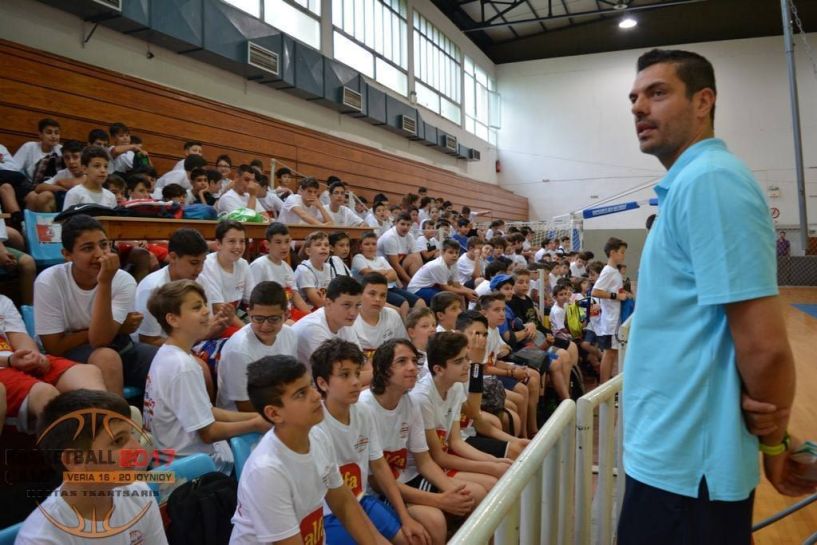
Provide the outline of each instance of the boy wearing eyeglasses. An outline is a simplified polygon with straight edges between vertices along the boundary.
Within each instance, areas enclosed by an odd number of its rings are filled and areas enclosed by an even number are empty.
[[[287,298],[286,293],[281,285],[272,281],[261,281],[251,291],[248,312],[250,323],[243,327],[227,340],[222,349],[218,370],[218,391],[216,404],[219,408],[244,412],[255,412],[247,392],[247,368],[250,363],[266,356],[295,354],[298,346],[297,334],[286,324]]]

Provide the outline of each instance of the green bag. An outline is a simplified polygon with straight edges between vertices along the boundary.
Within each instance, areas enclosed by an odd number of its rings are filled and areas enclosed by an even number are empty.
[[[261,214],[254,210],[243,207],[234,210],[228,213],[223,213],[219,215],[219,221],[230,220],[246,223],[265,223],[265,218]]]
[[[565,306],[565,325],[570,332],[573,338],[582,338],[583,334],[583,327],[581,311],[577,303],[574,302]]]

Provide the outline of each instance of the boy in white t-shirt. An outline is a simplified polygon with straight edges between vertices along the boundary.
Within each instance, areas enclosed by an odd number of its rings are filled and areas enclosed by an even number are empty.
[[[598,298],[601,309],[601,314],[595,331],[599,348],[604,351],[602,357],[600,368],[600,383],[607,382],[612,376],[614,367],[618,357],[619,342],[616,337],[619,325],[621,302],[627,299],[629,295],[623,288],[623,279],[617,265],[623,264],[628,244],[622,240],[611,236],[603,248],[608,261],[594,285],[591,293],[592,297]]]
[[[331,270],[327,262],[330,256],[329,236],[324,231],[317,231],[309,234],[304,241],[302,251],[306,258],[297,265],[294,273],[296,285],[304,300],[316,308],[324,307],[326,290],[332,278]]]
[[[407,286],[407,290],[421,297],[426,303],[430,303],[431,298],[441,291],[449,291],[473,301],[477,298],[473,289],[462,286],[456,278],[457,274],[454,267],[459,257],[459,243],[452,239],[447,239],[443,242],[441,256],[422,266],[413,277]]]
[[[407,334],[409,338],[419,354],[418,363],[418,378],[422,379],[429,371],[426,365],[426,349],[429,338],[435,333],[436,325],[433,311],[427,307],[413,309],[408,315],[405,322]]]
[[[60,138],[61,134],[61,128],[59,123],[55,120],[49,118],[45,118],[38,121],[38,127],[39,141],[30,141],[23,144],[14,155],[14,161],[20,170],[28,179],[33,179],[35,174],[35,167],[41,159],[52,153],[61,154]]]
[[[144,405],[144,428],[152,434],[154,442],[160,450],[160,462],[168,462],[161,449],[170,449],[178,456],[186,456],[197,453],[205,453],[213,459],[219,471],[230,474],[233,464],[233,458],[227,440],[232,437],[252,432],[263,432],[269,429],[268,423],[257,414],[241,413],[213,407],[206,391],[200,367],[191,352],[194,344],[206,334],[209,327],[209,310],[204,289],[191,280],[178,280],[160,287],[149,299],[148,308],[168,335],[166,342],[156,354],[145,386]]]
[[[323,343],[313,354],[310,362],[315,383],[324,400],[324,421],[317,426],[332,440],[343,480],[358,500],[374,530],[393,543],[407,545],[415,540],[419,543],[427,542],[430,538],[423,525],[412,517],[403,500],[383,454],[376,428],[368,408],[357,402],[362,388],[360,372],[364,362],[364,355],[356,345],[339,339],[331,339]],[[335,516],[325,506],[324,517],[328,541],[334,545],[353,545],[354,541]],[[388,503],[373,494],[367,485],[370,474],[376,482],[381,495]]]
[[[134,434],[135,424],[129,419],[130,409],[126,401],[117,395],[106,391],[77,390],[61,394],[47,405],[40,421],[38,446],[57,469],[73,479],[65,478],[59,487],[44,498],[24,522],[16,538],[16,545],[77,545],[91,543],[133,545],[135,537],[143,544],[167,545],[167,541],[157,501],[145,483],[124,484],[115,478],[106,482],[75,478],[91,474],[107,474],[114,477],[121,472],[145,469],[124,462],[141,446]],[[29,490],[36,495],[42,492]]]
[[[263,207],[258,201],[257,196],[261,189],[255,179],[255,171],[249,165],[243,164],[237,168],[237,175],[232,184],[232,187],[221,195],[216,203],[216,208],[219,213],[228,213],[240,208],[247,208],[261,212],[265,211]]]
[[[306,177],[301,180],[298,187],[298,193],[287,197],[278,219],[281,223],[290,224],[331,225],[334,221],[318,198],[319,184],[314,177]]]
[[[468,348],[468,338],[460,332],[440,332],[429,338],[427,349],[427,362],[431,373],[425,376],[409,394],[412,400],[420,409],[431,456],[436,463],[447,470],[449,475],[476,484],[484,489],[483,495],[489,491],[510,465],[510,459],[498,458],[478,450],[463,440],[460,426],[462,409],[467,400],[471,366]],[[482,362],[473,367],[477,371],[481,370]]]
[[[101,147],[89,146],[84,149],[81,156],[81,162],[85,178],[82,183],[73,187],[66,193],[63,205],[63,211],[73,205],[87,203],[113,208],[118,205],[114,193],[102,187],[108,176],[108,152]]]
[[[353,326],[362,348],[366,352],[372,353],[387,340],[394,338],[407,338],[407,333],[399,313],[395,310],[386,306],[388,289],[386,277],[378,273],[369,273],[363,277],[362,286],[363,292],[361,310]]]
[[[114,145],[108,149],[109,154],[112,159],[110,167],[110,173],[124,173],[130,171],[133,167],[133,163],[135,154],[143,151],[141,144],[135,144],[131,142],[131,136],[128,127],[122,123],[112,123],[108,130],[110,137]]]
[[[483,264],[480,258],[479,241],[478,237],[472,236],[467,239],[466,250],[457,260],[457,270],[459,283],[464,286],[473,289],[483,281]]]
[[[287,306],[286,294],[280,285],[271,281],[262,281],[253,288],[249,301],[248,312],[250,323],[231,336],[223,346],[218,369],[218,394],[217,407],[244,412],[254,412],[247,394],[247,365],[266,356],[281,354],[291,355],[297,352],[297,334],[285,323]]]
[[[58,171],[51,177],[46,179],[35,187],[33,192],[28,195],[25,200],[26,208],[39,212],[53,212],[62,207],[62,203],[67,191],[84,181],[84,177],[81,160],[81,156],[85,145],[77,140],[68,140],[62,146],[62,157],[64,168]]]
[[[379,238],[377,244],[377,251],[378,255],[384,256],[397,274],[400,281],[406,286],[411,282],[412,278],[422,265],[422,259],[419,253],[415,251],[415,243],[414,238],[410,233],[412,222],[410,214],[406,213],[401,213],[394,222],[394,226],[383,233]]]
[[[36,318],[36,331],[47,353],[75,361],[89,363],[99,367],[108,390],[118,394],[122,393],[123,384],[143,389],[156,348],[139,342],[132,342],[129,336],[136,331],[142,320],[142,313],[133,312],[136,283],[132,276],[120,269],[118,255],[111,252],[110,242],[98,220],[79,213],[62,224],[61,240],[66,263],[49,267],[37,277],[34,287],[34,306]]]
[[[253,286],[262,281],[274,281],[283,287],[290,305],[291,318],[295,321],[310,312],[311,308],[304,300],[296,286],[294,273],[286,259],[289,255],[291,238],[287,227],[283,223],[273,222],[267,228],[265,234],[269,249],[267,256],[261,255],[250,264],[250,274]]]
[[[324,545],[325,541],[324,526],[324,501],[339,519],[354,541],[361,545],[374,545],[377,541],[364,512],[348,487],[344,483],[337,464],[337,457],[330,438],[316,426],[325,418],[320,395],[314,386],[305,366],[290,356],[279,355],[266,357],[248,366],[248,393],[253,407],[275,427],[264,435],[247,460],[239,482],[237,507],[232,521],[234,525],[230,545],[257,545],[273,543]]]
[[[462,299],[457,295],[451,292],[440,292],[431,299],[430,308],[434,314],[436,322],[436,331],[438,332],[455,330],[455,326],[457,317],[462,311]]]
[[[331,183],[328,188],[329,194],[328,212],[332,219],[333,224],[339,226],[353,226],[355,227],[364,225],[364,220],[358,216],[355,212],[345,205],[348,197],[348,191],[346,186],[341,180],[336,180]]]
[[[203,286],[210,298],[208,302],[212,308],[213,314],[219,314],[225,306],[232,307],[230,326],[239,329],[245,325],[234,312],[241,304],[249,299],[251,284],[249,264],[243,257],[246,243],[245,238],[245,228],[240,222],[229,220],[219,222],[216,228],[215,235],[218,250],[206,257],[202,271],[196,281]],[[229,307],[225,312],[230,312]]]
[[[444,544],[446,535],[446,513],[456,516],[465,516],[474,509],[484,493],[484,488],[448,476],[433,460],[430,455],[419,409],[407,394],[417,383],[418,365],[418,353],[408,339],[394,339],[387,342],[376,351],[373,359],[374,375],[371,388],[361,393],[360,402],[369,409],[376,427],[381,448],[404,500],[410,507],[412,516],[421,521],[430,535],[434,544]]]
[[[415,247],[415,251],[419,252],[424,262],[425,263],[439,257],[439,250],[440,242],[435,236],[436,232],[434,220],[427,219],[422,222],[422,234],[416,238]]]

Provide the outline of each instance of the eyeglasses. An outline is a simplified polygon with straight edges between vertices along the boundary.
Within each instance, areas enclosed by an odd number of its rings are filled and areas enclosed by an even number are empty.
[[[254,324],[261,325],[265,323],[265,322],[273,326],[281,324],[283,321],[283,316],[271,316],[253,315],[249,317]]]

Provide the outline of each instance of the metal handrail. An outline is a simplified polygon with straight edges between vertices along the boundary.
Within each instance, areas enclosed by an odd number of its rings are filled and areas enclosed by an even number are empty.
[[[450,545],[474,545],[487,543],[493,535],[495,545],[538,544],[542,543],[568,545],[573,543],[573,516],[575,473],[574,444],[575,440],[576,404],[571,400],[564,400],[516,461],[508,470],[448,543]]]

